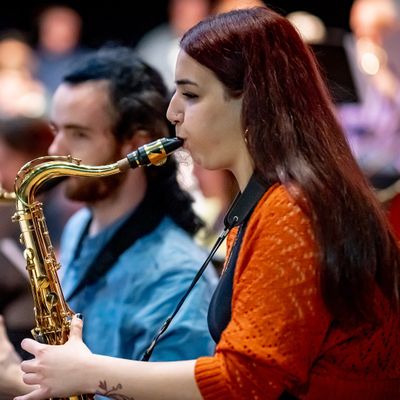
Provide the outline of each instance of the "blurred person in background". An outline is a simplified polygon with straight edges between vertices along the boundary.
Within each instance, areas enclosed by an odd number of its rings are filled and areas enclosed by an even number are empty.
[[[338,115],[346,134],[353,152],[362,169],[372,184],[377,190],[377,195],[385,205],[390,222],[398,238],[400,239],[400,199],[399,192],[400,166],[400,13],[398,6],[399,0],[354,0],[350,12],[349,21],[352,33],[347,36],[345,44],[350,58],[354,65],[353,70],[360,96],[359,103],[342,104],[337,107]]]
[[[15,30],[5,31],[0,34],[0,117],[11,117],[19,115],[30,117],[41,117],[45,115],[47,110],[47,94],[45,86],[35,76],[37,65],[37,60],[35,54],[26,37],[22,32]]]
[[[37,40],[36,53],[38,61],[37,72],[37,77],[45,86],[51,97],[56,88],[61,82],[62,77],[66,72],[70,66],[91,50],[81,44],[82,19],[79,13],[71,7],[63,5],[51,5],[43,8],[39,13],[37,24]]]
[[[362,170],[376,190],[377,196],[387,209],[387,215],[396,234],[400,239],[400,199],[398,195],[400,186],[399,178],[400,152],[400,107],[399,80],[400,28],[399,13],[394,0],[355,0],[350,11],[350,25],[352,29],[350,33],[327,27],[314,15],[301,11],[291,13],[286,16],[298,30],[305,41],[312,46],[314,50],[322,55],[321,68],[327,72],[327,78],[339,80],[331,87],[333,97],[341,93],[342,99],[335,104],[339,119],[343,127],[353,153]],[[332,54],[339,52],[339,47],[343,49],[345,58],[332,60]],[[354,95],[345,91],[350,91],[350,82],[353,86],[355,91]],[[332,66],[325,65],[331,60]],[[345,68],[340,62],[348,64]],[[346,73],[351,76],[339,76]],[[334,73],[331,68],[337,68]]]
[[[327,39],[327,29],[325,25],[321,19],[315,15],[311,13],[301,10],[297,10],[299,11],[294,11],[286,15],[287,19],[294,25],[305,42],[311,44],[317,44],[324,43]]]
[[[19,241],[20,233],[19,224],[10,220],[15,211],[15,201],[9,201],[1,198],[0,203],[0,296],[0,314],[3,314],[11,341],[19,352],[21,338],[31,336],[30,331],[34,326],[34,313],[31,289],[29,284],[23,252],[24,248]],[[0,119],[0,181],[3,191],[10,194],[14,192],[14,183],[17,173],[24,164],[37,157],[46,156],[49,147],[53,139],[53,134],[47,122],[43,119],[19,116],[6,119]],[[51,238],[57,252],[62,228],[73,210],[68,207],[69,203],[60,196],[61,187],[55,187],[40,196],[44,209],[46,220]],[[21,350],[21,355],[25,354]]]
[[[174,87],[174,74],[176,57],[179,50],[179,40],[185,31],[194,25],[210,13],[213,5],[216,0],[169,0],[168,5],[168,21],[154,28],[141,37],[136,45],[135,49],[142,59],[159,71],[171,92]]]
[[[347,38],[346,44],[351,59],[355,65],[354,75],[360,94],[360,102],[345,104],[338,106],[338,114],[356,158],[365,173],[375,187],[381,189],[391,184],[400,177],[400,64],[399,60],[400,48],[400,16],[394,0],[355,0],[350,11],[350,25],[352,32]]]

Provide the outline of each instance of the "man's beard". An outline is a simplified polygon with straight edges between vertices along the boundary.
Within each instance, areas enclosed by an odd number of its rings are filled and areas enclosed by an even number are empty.
[[[103,177],[70,177],[65,184],[65,194],[68,199],[91,204],[108,198],[111,194],[115,193],[122,184],[127,175],[127,171],[122,173],[118,173],[114,175]],[[120,148],[116,148],[110,158],[105,159],[103,165],[113,163],[121,158]]]
[[[68,199],[86,203],[92,203],[106,199],[113,193],[115,193],[126,177],[126,172],[114,175],[100,178],[84,177],[70,177],[66,183],[65,181],[65,194]]]

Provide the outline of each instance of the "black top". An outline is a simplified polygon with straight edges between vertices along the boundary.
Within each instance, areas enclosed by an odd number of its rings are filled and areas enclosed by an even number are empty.
[[[221,335],[231,319],[231,306],[233,282],[235,267],[248,219],[260,199],[271,185],[271,183],[263,183],[254,173],[242,194],[239,194],[233,203],[224,220],[225,229],[230,229],[235,226],[239,226],[238,232],[233,245],[223,273],[209,305],[208,316],[208,325],[210,333],[214,341],[218,343]]]

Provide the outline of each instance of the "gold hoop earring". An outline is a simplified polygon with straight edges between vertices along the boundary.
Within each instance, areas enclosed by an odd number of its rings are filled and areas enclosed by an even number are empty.
[[[249,129],[247,128],[246,128],[243,135],[244,139],[244,141],[246,144],[247,146],[248,142],[248,133]]]

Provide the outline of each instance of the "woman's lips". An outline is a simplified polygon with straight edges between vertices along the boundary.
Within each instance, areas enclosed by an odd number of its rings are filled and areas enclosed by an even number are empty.
[[[177,136],[178,138],[182,140],[183,143],[181,147],[185,149],[187,149],[187,145],[186,147],[187,143],[186,140],[181,137]]]

